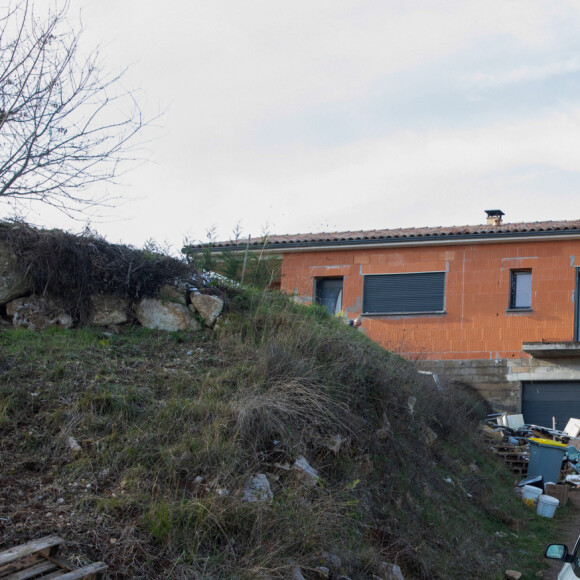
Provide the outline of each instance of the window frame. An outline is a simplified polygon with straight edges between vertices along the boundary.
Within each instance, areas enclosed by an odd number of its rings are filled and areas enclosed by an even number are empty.
[[[532,288],[532,268],[524,268],[522,269],[514,269],[510,270],[510,278],[509,299],[507,311],[510,312],[528,312],[533,310],[532,305],[532,299],[533,295]],[[525,275],[529,276],[529,304],[521,306],[517,306],[518,296],[518,285],[517,281],[519,277]]]
[[[363,275],[363,284],[362,315],[367,316],[405,316],[446,315],[446,299],[447,271],[436,271],[404,272],[391,272],[367,274]],[[372,277],[382,276],[383,277],[392,277],[393,281],[397,277],[402,277],[420,276],[424,275],[429,276],[436,274],[442,275],[442,284],[441,309],[431,309],[427,308],[423,310],[411,310],[405,309],[374,311],[368,311],[367,308],[366,298],[367,280]]]

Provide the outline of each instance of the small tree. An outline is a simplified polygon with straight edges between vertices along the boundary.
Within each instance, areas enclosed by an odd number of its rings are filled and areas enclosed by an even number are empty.
[[[33,0],[17,0],[0,20],[0,199],[6,201],[41,200],[70,214],[106,202],[106,197],[87,196],[86,187],[95,182],[114,181],[123,169],[125,161],[131,159],[130,148],[136,135],[144,125],[141,112],[131,93],[121,89],[119,81],[123,74],[106,74],[99,65],[97,50],[85,58],[80,57],[79,40],[81,31],[71,26],[67,18],[69,6],[68,1],[61,8],[42,6],[45,15],[41,18],[33,7]]]

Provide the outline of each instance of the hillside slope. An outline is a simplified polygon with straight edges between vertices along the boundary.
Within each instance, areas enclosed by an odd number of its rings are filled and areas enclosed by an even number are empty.
[[[330,577],[370,578],[384,574],[383,561],[399,565],[406,578],[501,578],[505,568],[523,568],[545,542],[529,526],[551,526],[524,510],[511,490],[512,476],[489,454],[476,426],[485,411],[483,404],[464,390],[448,386],[443,394],[409,363],[371,343],[361,332],[327,316],[323,308],[298,306],[280,294],[230,288],[227,294],[227,309],[217,329],[190,333],[164,333],[131,327],[109,332],[94,329],[50,330],[39,333],[3,327],[0,336],[0,549],[54,532],[69,540],[69,555],[106,561],[114,578],[289,578],[298,565],[305,577],[320,577],[319,565],[330,569]],[[247,501],[244,489],[252,478],[269,485],[258,501]]]

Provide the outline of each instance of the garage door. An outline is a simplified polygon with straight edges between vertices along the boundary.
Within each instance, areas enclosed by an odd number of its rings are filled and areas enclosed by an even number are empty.
[[[522,413],[526,423],[552,427],[554,417],[556,422],[556,429],[563,430],[571,417],[580,418],[580,382],[524,382],[522,396]]]

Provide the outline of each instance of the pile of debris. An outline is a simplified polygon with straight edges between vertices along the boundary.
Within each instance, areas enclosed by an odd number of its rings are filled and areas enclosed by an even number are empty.
[[[580,419],[571,418],[563,431],[525,423],[523,415],[509,415],[505,413],[496,413],[487,416],[486,420],[482,427],[482,431],[494,453],[504,461],[510,470],[522,478],[516,485],[516,490],[528,505],[538,507],[538,514],[552,517],[553,510],[543,510],[543,504],[547,502],[557,506],[563,506],[567,503],[570,486],[580,486]],[[556,499],[540,501],[545,496]]]

